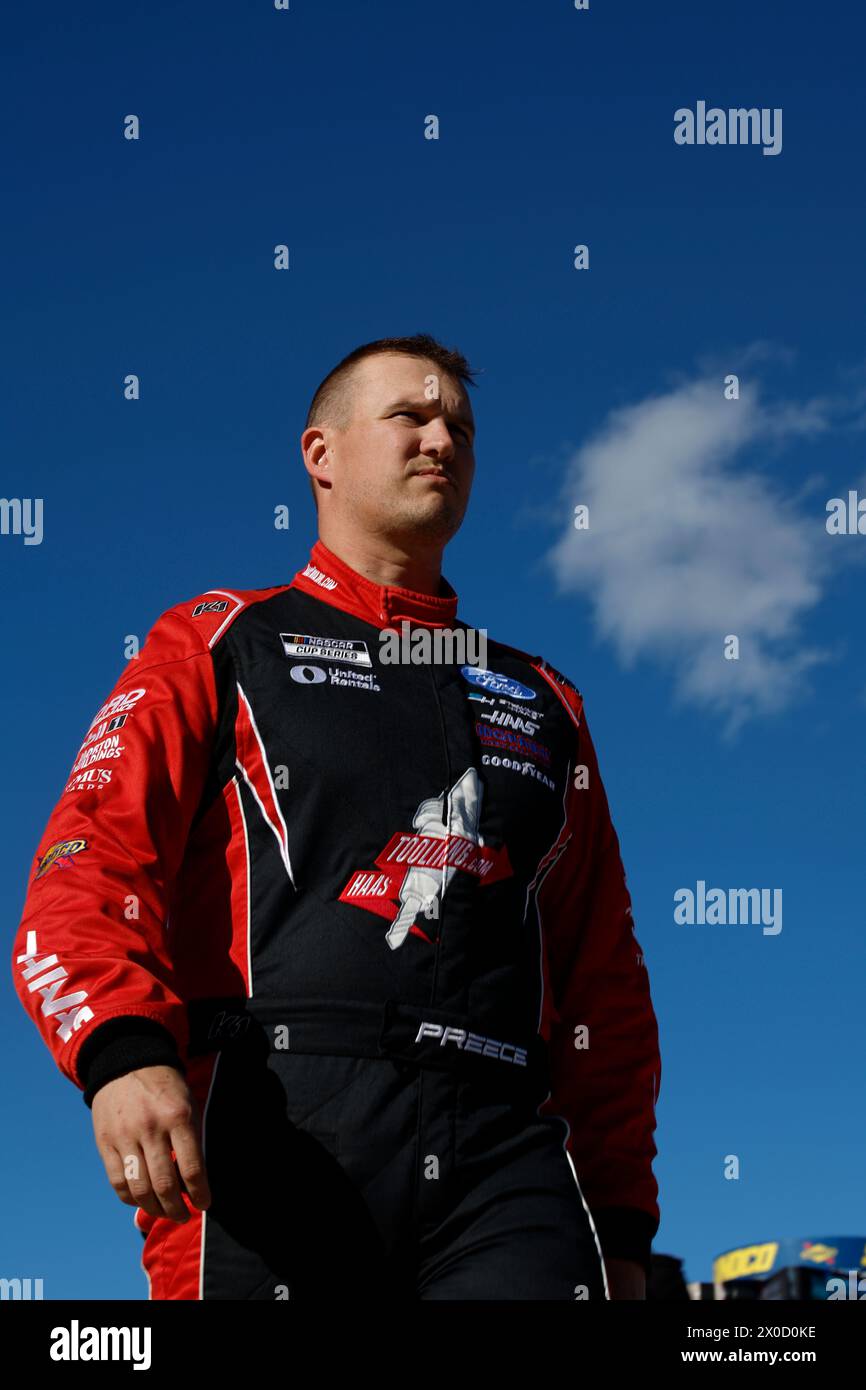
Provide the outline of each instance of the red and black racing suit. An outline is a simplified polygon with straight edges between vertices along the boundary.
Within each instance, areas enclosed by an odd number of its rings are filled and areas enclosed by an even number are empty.
[[[659,1217],[652,1165],[660,1066],[657,1027],[618,846],[578,690],[540,658],[488,640],[486,670],[446,649],[388,662],[379,634],[387,627],[418,643],[464,632],[448,582],[437,598],[367,581],[320,543],[290,585],[248,592],[212,590],[163,614],[94,719],[39,846],[12,958],[19,995],[62,1070],[91,1100],[99,1087],[134,1068],[166,1062],[183,1070],[204,1116],[205,1156],[214,1203],[185,1224],[135,1211],[153,1299],[308,1298],[544,1299],[605,1298],[600,1252],[647,1264]]]

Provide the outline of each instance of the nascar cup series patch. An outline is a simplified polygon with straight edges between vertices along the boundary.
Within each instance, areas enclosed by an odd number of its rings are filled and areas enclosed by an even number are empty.
[[[280,637],[285,655],[293,659],[306,660],[314,658],[318,660],[341,662],[371,668],[372,664],[366,641],[358,639],[331,638],[304,634],[288,634],[280,633]]]

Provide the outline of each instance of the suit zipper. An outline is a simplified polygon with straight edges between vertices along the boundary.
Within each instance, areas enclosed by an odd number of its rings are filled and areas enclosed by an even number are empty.
[[[440,723],[446,767],[446,782],[442,799],[442,822],[446,829],[446,841],[450,834],[450,793],[453,780],[445,718],[439,691],[435,676],[435,669],[431,664],[430,672]],[[435,1004],[439,961],[444,927],[444,890],[446,866],[443,866],[438,909],[438,927],[430,1002]]]

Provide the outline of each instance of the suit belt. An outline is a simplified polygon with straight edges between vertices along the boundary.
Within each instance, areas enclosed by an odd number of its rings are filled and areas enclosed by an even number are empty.
[[[265,1038],[271,1051],[312,1055],[389,1058],[436,1070],[455,1071],[476,1079],[511,1076],[517,1081],[528,1079],[534,1087],[547,1078],[548,1050],[540,1036],[517,1037],[507,1024],[487,1018],[471,1018],[432,1006],[388,1000],[383,1005],[356,1001],[233,997],[200,999],[188,1003],[190,1056],[222,1050]]]

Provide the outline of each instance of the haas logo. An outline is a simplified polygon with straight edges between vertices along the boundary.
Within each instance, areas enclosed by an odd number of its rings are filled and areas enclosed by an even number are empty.
[[[467,769],[448,792],[423,800],[412,819],[413,833],[396,833],[375,860],[375,869],[355,871],[340,895],[340,900],[384,916],[391,923],[385,938],[391,950],[400,947],[410,933],[430,942],[426,932],[415,922],[420,913],[428,919],[438,918],[438,905],[458,869],[473,874],[484,884],[513,874],[505,845],[497,850],[484,845],[479,829],[483,788],[475,767]]]

